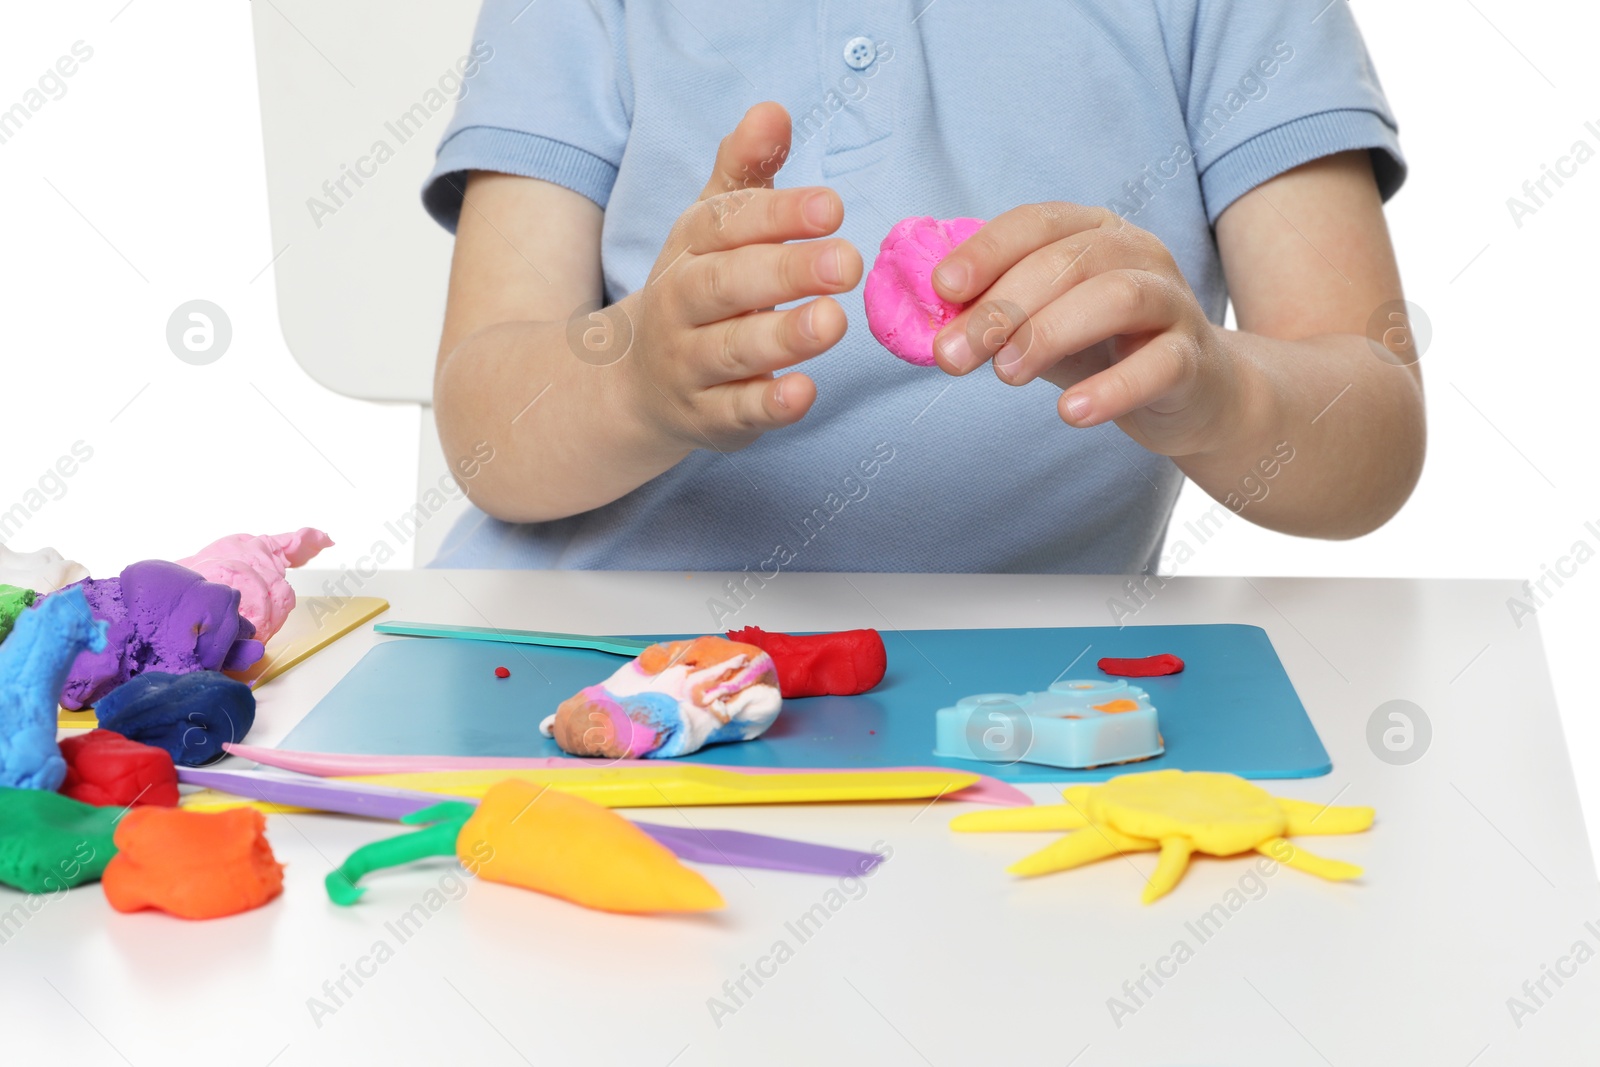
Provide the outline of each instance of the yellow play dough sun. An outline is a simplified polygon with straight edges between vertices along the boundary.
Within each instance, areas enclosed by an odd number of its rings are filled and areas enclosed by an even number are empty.
[[[1097,786],[1072,786],[1063,791],[1066,804],[970,813],[955,818],[950,826],[957,831],[1071,830],[1076,831],[1007,868],[1012,874],[1031,876],[1069,869],[1117,854],[1141,851],[1160,851],[1157,867],[1142,894],[1146,904],[1168,893],[1181,878],[1193,851],[1224,857],[1254,850],[1290,867],[1331,880],[1359,878],[1362,868],[1308,853],[1286,839],[1291,836],[1357,833],[1373,825],[1373,808],[1326,806],[1272,795],[1238,776],[1220,773],[1166,770],[1119,776]]]

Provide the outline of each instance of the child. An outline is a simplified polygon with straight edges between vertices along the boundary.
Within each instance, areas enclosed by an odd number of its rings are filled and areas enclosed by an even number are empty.
[[[737,4],[717,0],[485,0],[467,83],[423,200],[457,240],[434,395],[441,438],[451,462],[478,459],[465,486],[478,507],[448,537],[439,566],[783,571],[1139,572],[1153,567],[1184,476],[1255,523],[1294,534],[1342,539],[1373,531],[1402,506],[1419,475],[1425,438],[1420,377],[1407,340],[1400,283],[1380,204],[1404,179],[1395,126],[1347,5],[1336,0],[1084,0],[1071,4],[950,0]],[[971,306],[937,337],[937,370],[897,361],[867,331],[859,282],[882,237],[904,216],[988,219],[935,273],[941,296]],[[1240,330],[1220,328],[1231,297]]]

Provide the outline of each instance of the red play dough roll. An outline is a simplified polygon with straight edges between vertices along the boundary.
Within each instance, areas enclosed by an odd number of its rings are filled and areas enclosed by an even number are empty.
[[[163,749],[140,743],[108,730],[97,729],[62,739],[59,749],[67,764],[66,776],[58,791],[71,798],[90,805],[125,807],[139,805],[175,807],[179,799],[177,775],[171,755]]]
[[[770,655],[776,667],[781,695],[786,698],[832,695],[853,695],[869,691],[883,679],[887,664],[886,650],[880,634],[875,629],[862,629],[815,635],[793,635],[765,632],[756,626],[727,632],[730,640],[760,647]]]
[[[1101,671],[1114,676],[1131,677],[1153,677],[1175,674],[1184,670],[1184,661],[1175,655],[1167,654],[1160,654],[1141,658],[1101,658],[1097,665]]]

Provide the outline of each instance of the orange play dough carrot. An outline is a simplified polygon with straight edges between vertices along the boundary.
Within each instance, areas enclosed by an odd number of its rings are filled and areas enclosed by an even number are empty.
[[[209,919],[234,914],[261,906],[282,892],[283,874],[264,835],[265,819],[259,812],[243,807],[210,814],[159,807],[136,807],[117,826],[114,841],[118,851],[107,866],[102,881],[107,900],[120,913],[154,908],[185,919]]]
[[[477,877],[527,888],[595,909],[625,913],[700,912],[724,908],[724,901],[716,888],[697,872],[683,865],[673,853],[618,814],[579,797],[523,781],[505,780],[490,788],[457,836],[456,852],[463,865]]]

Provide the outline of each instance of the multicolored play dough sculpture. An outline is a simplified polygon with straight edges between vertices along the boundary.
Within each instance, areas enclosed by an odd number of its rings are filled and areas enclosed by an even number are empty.
[[[216,813],[200,813],[161,807],[137,807],[124,816],[115,832],[116,854],[103,871],[103,887],[109,904],[120,913],[154,908],[184,919],[219,918],[260,907],[282,893],[282,869],[265,837],[264,815],[244,807]]]
[[[296,603],[295,592],[284,577],[288,568],[302,566],[334,542],[322,531],[307,527],[292,533],[273,535],[236,534],[219,539],[193,555],[176,561],[210,581],[230,586],[240,591],[240,613],[254,625],[256,638],[266,643],[278,632]]]
[[[484,879],[530,889],[597,910],[632,914],[702,912],[724,907],[720,893],[698,873],[680,863],[673,853],[620,815],[590,802],[540,785],[510,780],[491,786],[478,805],[450,801],[403,817],[402,823],[429,825],[423,830],[359,848],[324,881],[331,900],[350,906],[365,892],[355,884],[368,872],[435,855],[455,855],[468,871]]]
[[[81,590],[94,616],[110,623],[104,650],[81,655],[73,665],[60,703],[73,711],[95,703],[116,687],[146,670],[180,674],[201,670],[244,669],[259,660],[265,651],[250,622],[239,614],[240,594],[235,588],[207,581],[195,572],[172,562],[149,560],[130,565],[116,578],[85,580],[70,588]],[[46,603],[63,593],[44,598]]]
[[[757,646],[710,636],[650,646],[600,685],[588,686],[561,704],[539,729],[573,755],[619,758],[665,758],[693,753],[706,744],[753,739],[763,733],[778,716],[782,701],[773,659]]]
[[[113,835],[121,810],[92,806],[47,790],[0,788],[0,883],[28,893],[52,893],[98,879],[115,852]]]
[[[781,695],[786,699],[825,695],[856,695],[870,690],[882,681],[887,667],[886,650],[881,636],[874,628],[808,635],[773,634],[752,626],[726,634],[730,640],[758,647],[770,654],[776,667]]]
[[[15,586],[43,593],[52,592],[88,577],[88,571],[82,564],[64,559],[58,551],[49,547],[29,552],[18,552],[0,545],[0,584]]]
[[[4,584],[0,584],[0,642],[4,641],[13,628],[16,620],[24,610],[33,605],[37,596],[34,590]]]
[[[1073,868],[1114,855],[1144,851],[1160,851],[1159,861],[1142,894],[1145,904],[1161,898],[1178,884],[1194,851],[1224,858],[1255,850],[1288,867],[1331,880],[1359,878],[1362,868],[1308,853],[1287,840],[1289,836],[1347,834],[1368,830],[1375,819],[1371,807],[1339,807],[1274,796],[1234,774],[1166,770],[1118,776],[1098,786],[1072,786],[1063,791],[1066,804],[970,813],[955,818],[950,825],[956,831],[1076,831],[1007,868],[1011,873],[1027,877]]]
[[[174,807],[179,802],[178,779],[173,759],[162,749],[137,742],[105,729],[95,729],[67,737],[60,742],[61,754],[67,765],[66,775],[59,789],[60,794],[91,805],[122,808],[143,805]]]
[[[978,694],[961,698],[955,705],[935,712],[935,754],[942,757],[1008,763],[1024,762],[1079,770],[1157,757],[1164,751],[1156,710],[1145,691],[1124,681],[1071,680],[1054,682],[1046,692]]]
[[[933,269],[958,245],[984,226],[984,220],[965,218],[942,220],[926,217],[911,217],[898,222],[885,237],[864,285],[864,301],[869,329],[885,348],[906,362],[921,366],[934,366],[933,339],[963,309],[964,305],[952,303],[937,295],[932,284]]]
[[[242,742],[254,724],[256,705],[252,689],[246,684],[215,671],[205,670],[176,675],[160,671],[144,671],[104,696],[95,707],[99,726],[133,740],[164,750],[176,764],[199,767],[224,756],[223,744]]]
[[[57,790],[66,774],[66,766],[56,741],[58,702],[75,657],[105,648],[108,624],[93,618],[83,592],[75,588],[51,596],[21,614],[11,634],[0,647],[0,787]]]

